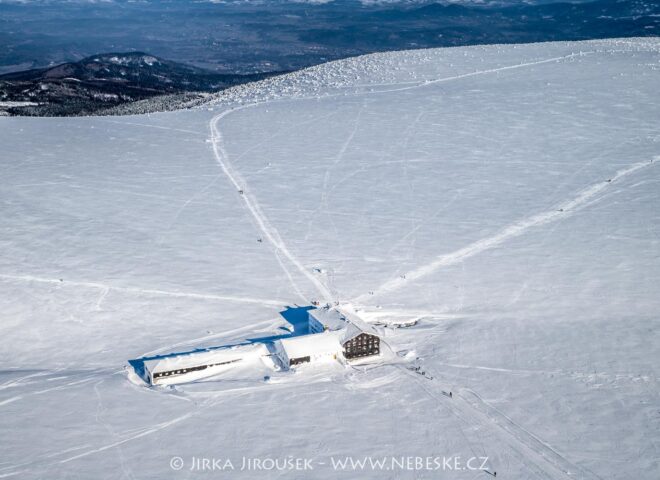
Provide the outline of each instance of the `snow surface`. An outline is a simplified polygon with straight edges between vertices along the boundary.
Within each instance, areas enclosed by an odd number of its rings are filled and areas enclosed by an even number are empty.
[[[336,471],[330,458],[400,456],[488,456],[487,468],[508,479],[657,479],[660,472],[660,294],[660,101],[660,40],[629,40],[456,48],[380,54],[340,61],[225,92],[205,108],[146,116],[60,119],[0,118],[0,216],[0,427],[0,478],[333,478],[487,478],[480,471]],[[326,300],[351,301],[366,320],[419,320],[413,328],[386,330],[385,340],[399,353],[400,363],[348,369],[336,363],[269,378],[268,367],[231,370],[212,381],[148,389],[131,370],[127,360],[296,333],[297,305]],[[314,471],[190,471],[190,457],[231,459],[238,470],[242,457],[302,457],[314,460]],[[186,461],[180,472],[169,465],[174,455]]]

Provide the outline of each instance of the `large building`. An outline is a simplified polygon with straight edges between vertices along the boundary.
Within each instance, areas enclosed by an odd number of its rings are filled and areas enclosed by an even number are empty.
[[[267,345],[259,343],[227,347],[222,347],[182,354],[150,358],[143,361],[145,379],[153,385],[160,384],[166,385],[189,382],[216,375],[237,366],[269,355]]]
[[[177,354],[141,359],[144,367],[143,377],[149,384],[173,384],[191,382],[217,375],[240,366],[257,365],[278,370],[287,370],[305,364],[315,364],[332,362],[351,363],[363,363],[372,361],[381,357],[386,346],[375,327],[364,322],[348,308],[326,306],[321,308],[312,309],[308,312],[309,334],[281,338],[274,341],[270,341],[215,348],[182,354]]]
[[[353,362],[381,355],[381,339],[374,327],[364,322],[355,315],[337,308],[328,306],[309,311],[309,335],[281,339],[277,342],[276,349],[283,365],[288,368],[305,363],[313,363],[321,361],[337,360]]]

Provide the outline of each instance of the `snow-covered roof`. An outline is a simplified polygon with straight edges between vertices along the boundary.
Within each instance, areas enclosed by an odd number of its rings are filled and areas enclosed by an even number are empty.
[[[339,339],[340,343],[343,345],[345,342],[354,338],[362,333],[371,333],[369,332],[365,332],[357,326],[353,324],[348,324],[347,328],[340,331]]]
[[[322,308],[313,309],[308,311],[309,318],[315,320],[325,327],[326,330],[333,331],[346,328],[347,324],[345,317],[335,308],[322,307]]]
[[[325,331],[336,332],[338,340],[342,344],[362,333],[366,333],[380,337],[379,333],[373,325],[367,323],[361,319],[351,304],[344,304],[344,305],[314,309],[309,311],[310,321],[315,320],[325,327]]]
[[[350,304],[340,306],[336,308],[342,315],[348,323],[358,329],[362,332],[368,333],[372,335],[380,336],[378,330],[372,325],[366,322],[359,317],[355,310]],[[354,330],[353,328],[348,330]]]
[[[335,332],[325,332],[319,333],[285,338],[278,340],[281,348],[289,359],[316,355],[326,353],[335,353],[341,351],[341,345],[339,341],[338,336]]]
[[[149,372],[154,373],[206,365],[217,364],[227,362],[244,360],[248,358],[257,357],[269,354],[267,347],[263,344],[256,344],[239,345],[227,348],[223,348],[199,351],[150,359],[144,361],[144,366]]]

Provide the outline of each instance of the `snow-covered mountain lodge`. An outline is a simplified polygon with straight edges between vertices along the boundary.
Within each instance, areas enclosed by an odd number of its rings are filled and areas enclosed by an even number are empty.
[[[328,305],[308,311],[308,333],[279,339],[269,342],[260,342],[223,347],[144,360],[144,379],[153,385],[184,383],[213,376],[251,361],[258,361],[276,370],[287,370],[302,364],[314,364],[331,362],[350,363],[369,361],[381,356],[384,343],[375,327],[365,322],[347,308]]]

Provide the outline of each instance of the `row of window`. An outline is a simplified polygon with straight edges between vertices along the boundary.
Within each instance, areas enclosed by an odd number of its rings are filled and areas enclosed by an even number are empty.
[[[379,355],[380,351],[378,347],[373,349],[354,351],[346,351],[344,354],[345,358],[350,359],[352,358],[363,357]]]
[[[154,379],[171,376],[184,374],[195,371],[200,371],[211,367],[229,364],[234,363],[240,361],[240,359],[236,359],[232,360],[218,363],[198,366],[175,370],[162,372],[157,372],[152,375]]]
[[[311,361],[311,360],[310,356],[306,356],[302,357],[299,357],[290,359],[290,363],[289,361],[290,366],[299,365],[297,364],[307,363]]]
[[[380,353],[380,339],[376,336],[365,334],[360,334],[359,336],[344,344],[344,355],[346,359],[379,355]]]
[[[345,347],[344,351],[348,352],[371,351],[369,350],[379,349],[379,344],[374,344],[376,345],[364,346],[352,346],[354,347],[349,346]]]
[[[379,355],[380,352],[378,348],[373,350],[369,350],[353,352],[346,352],[345,357],[348,359],[360,357],[363,357]]]
[[[345,344],[345,348],[361,349],[377,347],[379,346],[379,342],[373,342],[375,343],[363,344]]]
[[[378,345],[380,342],[380,338],[370,335],[362,334],[357,337],[349,341],[344,344],[346,346],[361,347]]]

